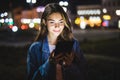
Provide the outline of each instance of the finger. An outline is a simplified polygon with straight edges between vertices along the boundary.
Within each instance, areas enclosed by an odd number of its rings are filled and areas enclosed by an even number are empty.
[[[54,49],[51,53],[51,56],[54,57],[55,55],[55,51]]]
[[[67,62],[63,61],[63,65],[66,65],[66,63]]]
[[[67,59],[71,58],[71,55],[70,54],[66,54],[65,57],[65,59]]]
[[[64,57],[58,57],[60,58],[55,58],[56,62],[62,61]]]
[[[73,58],[74,56],[74,54],[72,53],[67,53],[65,56],[69,58]]]
[[[60,52],[59,54],[55,56],[55,58],[59,58],[63,56],[62,52],[61,54]]]
[[[53,51],[50,55],[52,57],[54,57],[54,53],[55,54]]]
[[[73,59],[74,58],[68,57],[66,57],[65,55],[64,60],[66,63],[66,65],[68,65],[72,63]]]
[[[55,60],[57,61],[55,62],[60,63],[58,62],[63,61],[63,58],[59,58]]]

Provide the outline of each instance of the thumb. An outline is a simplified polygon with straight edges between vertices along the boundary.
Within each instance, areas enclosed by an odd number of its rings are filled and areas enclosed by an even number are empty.
[[[50,55],[52,56],[50,57],[54,57],[55,52],[53,51],[55,50],[53,50]]]

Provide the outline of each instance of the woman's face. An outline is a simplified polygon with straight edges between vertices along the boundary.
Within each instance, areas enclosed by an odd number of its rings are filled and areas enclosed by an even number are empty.
[[[64,28],[64,21],[60,13],[53,13],[50,15],[49,16],[47,19],[46,26],[47,24],[48,31],[48,35],[55,36],[53,37],[58,37],[60,35]]]

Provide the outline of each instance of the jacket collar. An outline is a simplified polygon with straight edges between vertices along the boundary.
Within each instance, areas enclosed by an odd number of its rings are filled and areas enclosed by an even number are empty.
[[[42,43],[43,44],[42,47],[42,51],[46,53],[50,53],[48,44],[48,40],[47,36],[46,36]]]

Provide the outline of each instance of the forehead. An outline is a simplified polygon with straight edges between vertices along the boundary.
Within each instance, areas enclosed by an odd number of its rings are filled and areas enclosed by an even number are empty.
[[[52,20],[57,19],[63,19],[62,15],[59,13],[53,13],[49,15],[47,19],[54,19]]]

